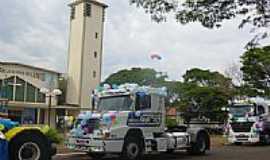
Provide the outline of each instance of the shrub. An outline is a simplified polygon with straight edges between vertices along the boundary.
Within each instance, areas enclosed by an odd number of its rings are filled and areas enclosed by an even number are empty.
[[[176,119],[167,118],[166,121],[166,125],[168,128],[175,127],[177,126],[177,122]]]
[[[62,142],[63,142],[64,139],[62,135],[61,137],[61,135],[56,129],[50,128],[45,134],[49,139],[50,141],[51,139],[51,142],[59,144]]]

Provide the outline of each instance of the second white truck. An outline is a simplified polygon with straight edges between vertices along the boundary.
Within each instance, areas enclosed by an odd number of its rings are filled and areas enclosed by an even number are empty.
[[[185,150],[192,154],[198,155],[203,154],[210,149],[210,138],[208,132],[202,128],[189,128],[185,126],[181,126],[172,128],[167,128],[165,124],[166,119],[165,104],[166,90],[162,88],[141,87],[129,84],[120,86],[116,89],[100,89],[93,97],[93,106],[95,111],[90,111],[82,112],[77,119],[74,127],[71,131],[66,146],[71,149],[87,152],[92,158],[99,158],[107,154],[117,154],[128,160],[134,160],[141,159],[145,154],[160,153],[170,153],[181,150]]]
[[[226,128],[226,132],[228,137],[228,141],[231,143],[239,145],[243,143],[257,143],[270,144],[270,115],[269,104],[262,100],[258,100],[254,99],[256,100],[250,100],[237,102],[232,104],[228,109],[229,116],[228,117],[228,122]]]

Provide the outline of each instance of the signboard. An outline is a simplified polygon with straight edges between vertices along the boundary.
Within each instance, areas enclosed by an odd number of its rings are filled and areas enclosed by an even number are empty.
[[[161,113],[157,112],[131,112],[129,115],[128,122],[128,126],[137,127],[158,127],[160,126],[162,121],[162,117]]]
[[[24,71],[24,70],[17,68],[19,69],[9,69],[2,67],[0,67],[0,73],[7,74],[21,75],[30,77],[36,79],[43,81],[45,81],[45,73],[40,72],[28,71]]]

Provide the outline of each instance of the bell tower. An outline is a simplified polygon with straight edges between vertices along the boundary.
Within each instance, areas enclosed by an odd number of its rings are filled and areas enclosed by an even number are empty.
[[[91,92],[100,84],[101,78],[102,57],[103,45],[103,37],[105,14],[105,9],[109,6],[97,0],[72,0],[72,3],[68,5],[71,7],[70,20],[70,31],[68,63],[68,72],[67,93],[66,98],[67,104],[76,105],[82,108],[91,108]]]

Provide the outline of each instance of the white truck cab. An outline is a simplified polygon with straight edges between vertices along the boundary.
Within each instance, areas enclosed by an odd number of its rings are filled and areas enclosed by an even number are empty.
[[[237,144],[248,143],[265,143],[269,144],[270,142],[270,131],[269,110],[269,106],[263,101],[249,100],[251,101],[244,101],[232,104],[229,108],[229,114],[228,123],[226,127],[226,131],[228,136],[228,141],[231,143]]]
[[[201,128],[187,128],[186,126],[171,128],[168,129],[165,124],[166,119],[165,106],[166,89],[162,88],[140,87],[136,85],[123,85],[115,89],[99,89],[93,97],[94,102],[93,104],[94,110],[83,112],[79,115],[73,128],[70,132],[66,146],[71,149],[88,152],[91,157],[97,158],[107,154],[119,154],[128,160],[140,159],[144,154],[148,154],[160,152],[173,152],[179,150],[186,150],[194,154],[204,154],[206,150],[210,149],[210,139],[207,131]]]

